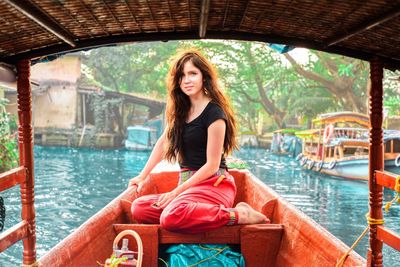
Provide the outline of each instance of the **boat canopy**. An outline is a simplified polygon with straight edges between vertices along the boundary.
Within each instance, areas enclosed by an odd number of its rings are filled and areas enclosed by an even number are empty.
[[[192,39],[230,39],[256,41],[308,48],[352,57],[369,61],[378,56],[384,67],[391,69],[400,69],[400,6],[398,1],[376,0],[368,0],[362,1],[350,0],[341,5],[330,1],[266,1],[262,0],[244,1],[240,0],[220,1],[96,1],[92,0],[44,1],[28,1],[8,0],[0,2],[0,16],[10,23],[3,23],[0,35],[0,62],[14,64],[22,59],[51,60],[63,53],[113,44],[143,41],[162,41]],[[49,55],[54,56],[42,58]]]
[[[307,129],[309,130],[297,131],[296,130],[295,134],[297,137],[304,138],[316,137],[317,136],[321,133],[321,130],[319,129]]]
[[[367,115],[359,113],[351,112],[334,112],[336,113],[332,113],[322,114],[312,121],[314,126],[321,125],[323,126],[328,124],[343,123],[354,123],[358,124],[367,128],[369,127],[369,118]]]
[[[282,129],[276,130],[272,133],[276,133],[289,134],[295,134],[297,130],[298,131],[300,130],[296,129],[286,128],[288,129]]]

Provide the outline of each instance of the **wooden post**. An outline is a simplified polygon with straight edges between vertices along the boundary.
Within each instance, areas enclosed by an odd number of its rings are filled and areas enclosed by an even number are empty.
[[[369,103],[370,127],[369,138],[370,136],[369,151],[369,213],[371,218],[378,219],[382,219],[383,217],[382,210],[383,190],[382,186],[376,184],[375,171],[378,170],[382,171],[384,166],[383,149],[383,131],[382,127],[383,119],[383,88],[382,84],[383,74],[383,69],[382,64],[379,59],[374,58],[370,63],[370,71],[371,87],[369,93]],[[383,266],[382,247],[382,242],[377,239],[377,225],[370,225],[370,236],[369,240],[370,246],[367,257],[370,265],[375,267],[379,266]]]
[[[20,60],[17,65],[17,72],[18,78],[17,82],[18,102],[18,116],[19,120],[18,133],[18,141],[20,162],[20,166],[23,166],[27,169],[26,182],[21,184],[22,219],[28,222],[29,226],[28,236],[23,241],[23,245],[24,249],[23,254],[23,265],[30,265],[36,263],[36,233],[34,201],[34,175],[33,152],[32,123],[31,89],[30,82],[30,60]]]

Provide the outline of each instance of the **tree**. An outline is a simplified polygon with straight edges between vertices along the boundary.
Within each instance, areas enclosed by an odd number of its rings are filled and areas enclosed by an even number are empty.
[[[7,104],[8,100],[4,99],[0,99],[0,173],[7,171],[17,166],[18,162],[18,158],[16,136],[16,123],[14,119],[7,113],[5,109],[5,105]]]
[[[149,95],[155,98],[163,99],[166,93],[164,81],[168,70],[168,60],[175,52],[180,42],[148,42],[146,43],[138,43],[131,45],[127,45],[101,48],[92,50],[84,57],[83,62],[86,65],[88,74],[91,83],[99,83],[103,87],[113,91],[124,92],[134,92]]]
[[[288,53],[284,54],[285,58],[290,62],[294,69],[300,76],[305,78],[316,85],[323,87],[334,97],[337,102],[337,109],[366,113],[367,107],[367,93],[368,69],[366,65],[363,61],[355,59],[326,53],[317,51],[311,51],[312,55],[316,56],[316,60],[309,60],[307,65],[303,66],[300,64]]]
[[[223,79],[229,89],[229,94],[233,100],[236,110],[240,110],[242,114],[238,114],[242,125],[251,131],[255,131],[259,112],[266,112],[274,121],[278,128],[284,127],[287,121],[300,115],[312,116],[317,114],[312,112],[317,104],[316,99],[323,101],[322,111],[325,111],[333,106],[334,100],[326,90],[321,86],[307,84],[307,80],[297,75],[283,57],[265,44],[250,42],[224,41],[215,41],[211,42],[199,42],[195,44],[207,51],[210,56],[219,68]],[[300,104],[306,104],[308,112],[305,112],[298,106],[300,98],[304,101]],[[314,90],[305,90],[305,87],[312,87]],[[321,111],[321,108],[315,110]]]

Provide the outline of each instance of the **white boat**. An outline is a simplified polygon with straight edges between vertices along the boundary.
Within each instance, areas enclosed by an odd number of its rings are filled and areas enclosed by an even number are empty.
[[[303,147],[302,152],[297,158],[302,166],[307,169],[331,175],[349,179],[364,180],[368,180],[369,172],[368,173],[369,135],[369,119],[366,115],[348,112],[324,114],[313,121],[314,129],[298,132],[295,134],[303,140]],[[395,172],[400,171],[400,131],[389,130],[385,130],[383,142],[384,144],[384,161],[385,169]]]

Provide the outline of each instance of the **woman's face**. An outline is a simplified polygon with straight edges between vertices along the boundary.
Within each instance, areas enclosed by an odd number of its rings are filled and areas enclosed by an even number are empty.
[[[184,65],[182,76],[180,82],[180,87],[184,94],[185,93],[188,97],[204,94],[203,87],[203,76],[200,70],[196,67],[195,67],[191,61],[187,61]]]

